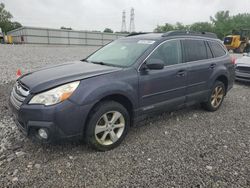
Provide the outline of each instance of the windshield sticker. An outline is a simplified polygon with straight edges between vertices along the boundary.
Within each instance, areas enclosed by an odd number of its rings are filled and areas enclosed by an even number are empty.
[[[150,40],[140,40],[139,39],[138,44],[152,44],[156,41]]]

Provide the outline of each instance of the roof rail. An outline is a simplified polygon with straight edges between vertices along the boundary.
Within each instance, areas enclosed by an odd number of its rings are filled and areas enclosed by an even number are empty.
[[[163,34],[162,37],[177,36],[181,36],[185,35],[192,36],[199,36],[204,37],[213,38],[217,39],[218,38],[216,34],[215,33],[207,32],[201,32],[189,31],[185,31],[177,30],[175,31],[170,31]]]
[[[145,34],[149,34],[149,32],[137,32],[139,33],[134,32],[136,33],[131,33],[126,36],[127,37],[139,35]]]

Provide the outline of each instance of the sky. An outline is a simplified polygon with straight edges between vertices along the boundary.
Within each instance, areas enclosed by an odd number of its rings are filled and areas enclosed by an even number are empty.
[[[102,31],[106,28],[110,28],[115,31],[120,31],[122,23],[122,11],[126,10],[126,25],[128,30],[129,24],[130,10],[133,6],[135,10],[135,30],[138,31],[152,32],[157,25],[163,25],[166,23],[173,23],[180,22],[184,24],[191,24],[195,22],[209,21],[210,16],[212,16],[218,11],[225,10],[229,10],[231,15],[242,13],[250,13],[250,0],[167,0],[1,0],[5,5],[7,10],[11,12],[14,17],[13,21],[17,21],[26,26],[53,28],[60,28],[61,26],[70,27],[77,30],[93,30]]]

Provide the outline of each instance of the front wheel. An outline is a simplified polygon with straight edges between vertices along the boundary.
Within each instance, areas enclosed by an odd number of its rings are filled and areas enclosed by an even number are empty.
[[[110,150],[118,146],[122,141],[125,137],[128,131],[130,124],[130,117],[128,112],[126,108],[121,104],[114,101],[105,101],[96,106],[92,112],[86,129],[85,139],[86,139],[88,145],[94,149],[101,151],[105,151]]]
[[[210,93],[209,100],[207,102],[203,103],[202,102],[202,106],[207,110],[210,111],[214,111],[218,110],[222,103],[224,99],[225,93],[225,87],[224,83],[220,81],[216,81]]]

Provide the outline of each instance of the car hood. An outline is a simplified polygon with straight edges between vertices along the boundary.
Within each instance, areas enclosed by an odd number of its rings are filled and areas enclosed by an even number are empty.
[[[236,60],[236,65],[239,66],[240,65],[241,66],[245,66],[250,67],[250,57],[246,56],[243,57]]]
[[[31,94],[32,93],[37,93],[57,86],[63,84],[78,80],[80,80],[109,73],[121,70],[123,68],[114,67],[103,65],[101,65],[90,63],[79,61],[74,61],[76,62],[71,62],[41,69],[38,70],[33,72],[28,73],[24,75],[18,79],[22,84],[29,88]]]

